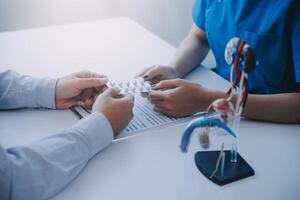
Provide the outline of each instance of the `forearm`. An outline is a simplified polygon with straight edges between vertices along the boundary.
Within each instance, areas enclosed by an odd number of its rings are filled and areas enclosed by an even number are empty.
[[[284,94],[280,94],[262,95],[249,94],[246,106],[243,110],[242,115],[247,118],[252,119],[264,121],[276,122],[287,123],[300,123],[300,93],[288,93]],[[208,101],[206,102],[211,102],[219,98],[225,98],[229,97],[223,92],[217,91],[208,91],[206,95],[205,95]],[[237,98],[235,95],[233,98],[233,102],[235,106],[235,103]],[[199,94],[199,98],[203,98],[204,94]]]
[[[206,33],[195,26],[194,25],[191,31],[188,35],[182,42],[178,48],[174,57],[170,64],[172,66],[174,66],[177,73],[180,77],[182,77],[192,70],[194,68],[200,65],[201,63],[205,58],[206,57],[209,50],[208,43],[206,37]]]
[[[248,118],[259,120],[276,122],[291,123],[300,123],[300,93],[288,93],[284,94],[260,95],[249,95],[247,104],[244,110],[243,115]]]
[[[111,126],[104,116],[98,113],[94,113],[81,121],[73,127],[62,132],[52,137],[46,138],[31,145],[27,146],[11,148],[6,150],[0,147],[0,199],[4,199],[21,200],[25,199],[38,200],[48,199],[67,185],[78,175],[85,166],[90,158],[107,146],[112,142],[113,134]]]
[[[8,71],[0,72],[0,109],[12,109],[26,107],[34,107],[55,108],[55,90],[57,79],[43,78],[44,79],[35,78],[28,76],[24,76],[20,75],[13,71],[9,70]]]

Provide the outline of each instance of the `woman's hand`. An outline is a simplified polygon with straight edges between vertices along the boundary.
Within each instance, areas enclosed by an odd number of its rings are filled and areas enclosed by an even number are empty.
[[[182,117],[194,114],[198,112],[206,110],[208,105],[211,103],[212,99],[209,91],[200,85],[185,80],[179,79],[170,80],[162,81],[156,85],[155,90],[149,93],[149,97],[150,101],[155,105],[154,110],[156,111],[172,117]]]
[[[153,83],[157,83],[161,81],[162,80],[166,80],[170,79],[179,78],[179,76],[176,71],[174,67],[169,66],[155,65],[156,66],[151,66],[144,69],[135,76],[138,77],[143,77],[145,80],[150,81]]]
[[[75,105],[78,105],[86,107],[91,107],[99,94],[103,92],[106,88],[107,78],[103,75],[92,72],[86,71],[82,71],[60,78],[58,81],[56,87],[56,109],[65,109]]]

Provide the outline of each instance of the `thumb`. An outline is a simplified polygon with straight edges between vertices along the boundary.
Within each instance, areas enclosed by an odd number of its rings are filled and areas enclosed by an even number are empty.
[[[117,89],[113,88],[109,88],[107,89],[102,93],[103,95],[108,96],[114,98],[118,97],[120,95],[120,91]]]
[[[134,99],[134,96],[131,94],[128,93],[126,94],[122,97],[117,100],[122,100],[125,101],[123,100],[128,101],[132,101],[133,103]]]
[[[87,89],[88,88],[101,87],[105,85],[107,83],[107,79],[105,78],[79,78],[76,83],[77,84],[77,88],[81,90]]]
[[[127,94],[122,97],[115,99],[117,101],[123,105],[123,108],[128,108],[126,109],[130,108],[131,110],[131,112],[134,106],[134,96],[131,94]]]
[[[178,87],[180,85],[180,81],[182,80],[179,79],[175,79],[171,80],[164,80],[155,85],[154,89],[156,90],[167,89],[172,89]]]

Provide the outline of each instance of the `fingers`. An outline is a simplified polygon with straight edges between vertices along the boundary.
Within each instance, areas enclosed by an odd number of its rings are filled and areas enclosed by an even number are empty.
[[[78,78],[77,84],[77,88],[81,90],[83,90],[89,88],[101,87],[105,86],[106,82],[107,84],[107,79],[105,78],[80,78],[79,80]]]
[[[122,111],[125,115],[125,112],[128,118],[129,116],[129,119],[132,119],[134,114],[133,115],[134,100],[134,96],[131,94],[127,94],[120,97],[112,100],[114,101],[118,104],[121,105]]]
[[[103,92],[107,89],[109,88],[105,85],[96,89],[97,93],[99,94]]]
[[[169,117],[177,117],[176,114],[169,110],[163,107],[155,106],[154,109],[154,111],[165,115]]]
[[[155,65],[150,67],[149,67],[144,70],[140,73],[138,75],[143,77],[146,81],[149,81],[155,84],[156,83],[160,82],[162,80],[173,79],[177,77],[179,77],[177,73],[175,68],[171,66]]]
[[[168,112],[167,109],[166,109],[163,107],[155,106],[153,110],[156,112],[160,113],[165,114]]]
[[[74,99],[61,99],[63,100],[58,100],[56,103],[56,108],[59,109],[66,109],[71,107],[75,105],[78,105],[78,101]]]
[[[74,98],[74,99],[78,100],[77,105],[82,106],[88,108],[92,107],[92,106],[95,101],[96,100],[95,95],[96,94],[93,88],[89,88],[89,89],[82,90],[84,91],[78,96]]]
[[[81,78],[106,78],[106,76],[102,74],[93,72],[87,70],[83,70],[85,71],[82,71],[75,73],[76,77]]]
[[[173,93],[174,93],[176,89],[169,89],[171,90],[159,91],[153,91],[149,93],[149,98],[150,102],[154,105],[154,111],[158,112],[170,117],[177,117],[176,114],[176,109],[177,111],[176,105],[174,102],[174,97]]]
[[[118,99],[120,100],[131,101],[133,102],[134,100],[134,96],[131,94],[127,94],[122,97]]]
[[[160,78],[158,77],[161,76],[161,71],[156,68],[158,67],[153,67],[148,70],[147,71],[143,76],[144,79],[150,81],[156,80]]]
[[[134,106],[134,96],[131,94],[127,94],[119,98],[115,99],[114,100],[121,103],[122,102],[124,106],[125,107],[129,108],[131,111],[132,113],[132,109]]]
[[[165,91],[154,91],[149,94],[149,98],[150,102],[154,105],[154,111],[165,114],[168,110],[168,97],[169,99],[168,93],[167,95]]]
[[[87,100],[77,102],[77,105],[87,108],[92,108],[94,101],[95,103],[94,99],[85,99]]]
[[[120,94],[120,91],[114,88],[109,88],[105,90],[102,94],[102,95],[111,97],[112,98],[116,100],[122,101],[126,101],[133,102],[134,100],[134,96],[131,94],[126,94],[124,95]]]
[[[154,105],[158,107],[165,107],[165,101],[161,100],[154,100],[150,99],[150,102]]]
[[[162,80],[162,76],[160,75],[156,76],[156,77],[151,79],[150,81],[150,79],[148,80],[144,78],[145,80],[151,82],[152,84],[156,84],[160,82]]]
[[[101,93],[108,87],[100,87],[96,88],[92,88],[84,89],[81,93],[81,94],[73,98],[78,101],[77,105],[78,105],[88,108],[92,107],[93,104],[96,100],[100,93]]]
[[[168,89],[172,89],[177,87],[180,86],[181,82],[182,84],[182,80],[180,79],[174,79],[172,80],[166,80],[162,81],[157,84],[156,85],[154,88],[155,90]]]
[[[114,88],[109,88],[105,90],[102,94],[106,96],[113,97],[111,98],[116,98],[120,96],[120,91]]]
[[[173,95],[174,91],[175,93],[178,87],[181,83],[181,81],[180,79],[176,80],[178,79],[174,80],[170,80],[162,81],[159,83],[155,85],[154,90],[153,89],[150,93],[149,91],[149,95],[148,95],[151,100],[159,100],[161,101],[170,100],[170,99]]]
[[[159,90],[157,91],[153,90],[155,91],[152,91],[149,93],[149,97],[151,101],[164,101],[166,98],[166,92],[164,91],[159,91]]]
[[[94,92],[94,89],[92,88],[87,88],[89,89],[85,89],[80,95],[81,100],[84,100],[92,97]]]
[[[135,75],[135,78],[142,77],[146,74],[146,72],[152,68],[154,66],[149,66],[151,67],[147,67],[142,70]]]
[[[121,101],[120,100],[127,102],[128,107],[130,111],[130,116],[131,120],[133,118],[133,114],[134,100],[134,96],[131,94],[126,94],[125,96],[117,100]]]
[[[162,80],[158,78],[162,75],[162,72],[160,68],[158,67],[160,66],[153,65],[155,66],[151,66],[144,69],[134,77],[137,77],[135,78],[139,77],[143,77],[145,80],[150,81],[156,83],[160,81],[158,80]]]

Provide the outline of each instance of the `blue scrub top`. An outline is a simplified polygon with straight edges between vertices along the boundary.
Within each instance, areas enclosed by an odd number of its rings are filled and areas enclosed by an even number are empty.
[[[216,59],[216,72],[223,77],[228,80],[230,79],[230,67],[226,62],[224,56],[225,48],[229,40],[233,37],[238,37],[246,41],[255,51],[259,64],[255,70],[248,76],[249,88],[250,93],[259,94],[269,94],[291,92],[300,92],[300,0],[239,0],[235,1],[229,0],[196,0],[193,9],[193,18],[194,22],[198,27],[206,32],[210,47]]]

